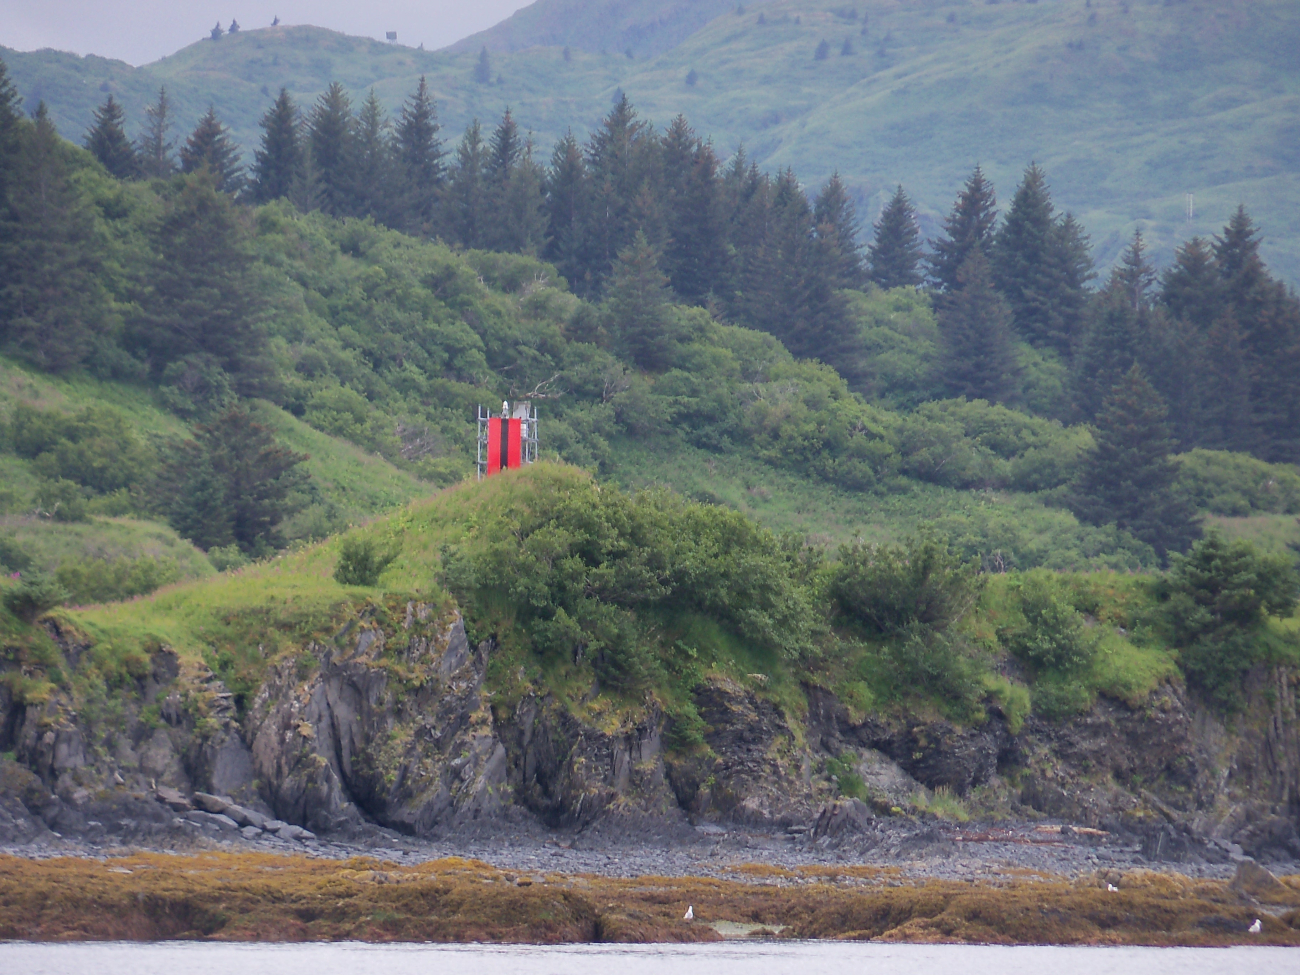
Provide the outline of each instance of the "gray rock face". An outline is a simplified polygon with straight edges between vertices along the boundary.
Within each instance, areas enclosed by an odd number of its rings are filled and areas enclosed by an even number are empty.
[[[1031,717],[1015,736],[995,709],[973,726],[903,715],[855,715],[827,689],[805,687],[808,712],[795,717],[765,695],[761,681],[711,680],[695,689],[695,705],[704,722],[703,746],[672,749],[673,723],[650,702],[622,726],[599,725],[525,682],[508,701],[484,693],[493,642],[471,647],[458,614],[412,603],[395,622],[367,618],[274,663],[243,712],[217,676],[162,647],[136,687],[122,692],[123,720],[111,726],[84,718],[61,691],[42,704],[20,705],[0,681],[0,752],[14,751],[19,762],[0,761],[0,844],[57,833],[151,835],[182,815],[190,833],[311,841],[317,833],[364,833],[376,824],[423,837],[551,827],[643,842],[722,822],[786,829],[819,843],[872,842],[882,816],[914,811],[940,790],[957,798],[996,794],[1008,814],[1033,811],[1084,826],[1137,832],[1148,861],[1239,860],[1251,856],[1300,855],[1300,722],[1296,721],[1297,674],[1283,668],[1261,668],[1251,676],[1250,709],[1229,728],[1176,685],[1165,685],[1138,706],[1103,698],[1087,713],[1057,724]],[[71,673],[85,650],[51,626]]]

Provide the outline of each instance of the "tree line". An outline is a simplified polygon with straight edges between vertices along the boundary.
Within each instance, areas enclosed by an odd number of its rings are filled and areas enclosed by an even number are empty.
[[[1102,472],[1078,482],[1069,504],[1084,520],[1117,524],[1162,551],[1182,549],[1194,534],[1189,509],[1172,498],[1170,453],[1195,447],[1248,451],[1273,462],[1300,459],[1300,407],[1293,384],[1300,324],[1296,295],[1270,275],[1259,256],[1259,232],[1240,208],[1219,238],[1188,241],[1163,273],[1151,266],[1140,233],[1099,288],[1086,234],[1073,216],[1056,212],[1043,170],[1030,165],[1002,216],[992,186],[978,166],[962,188],[937,240],[922,241],[911,202],[900,185],[873,224],[866,247],[851,196],[837,176],[810,196],[790,171],[765,174],[740,151],[726,161],[680,117],[658,133],[622,98],[583,143],[568,133],[543,166],[508,110],[489,136],[473,122],[453,152],[446,149],[432,96],[422,81],[392,121],[371,94],[356,112],[343,86],[333,84],[304,115],[283,90],[262,120],[263,136],[250,171],[213,109],[177,150],[164,90],[133,143],[120,108],[110,96],[85,139],[88,150],[120,181],[151,177],[159,208],[141,229],[151,247],[129,259],[105,245],[64,144],[42,109],[24,120],[11,85],[0,85],[0,181],[8,230],[0,244],[4,346],[53,371],[84,363],[112,375],[150,377],[189,415],[205,417],[235,394],[263,393],[278,380],[268,374],[265,321],[269,310],[250,231],[256,212],[240,204],[286,200],[300,210],[373,220],[419,238],[441,238],[465,249],[538,255],[555,265],[585,303],[565,326],[568,339],[601,347],[651,373],[672,369],[694,326],[673,308],[702,305],[712,317],[772,333],[797,357],[830,363],[867,399],[873,395],[872,363],[851,305],[855,290],[918,288],[936,309],[940,350],[928,395],[1024,407],[1028,383],[1058,387],[1036,407],[1055,419],[1096,423]]]
[[[535,254],[553,263],[575,292],[587,298],[605,297],[619,256],[643,236],[676,301],[707,306],[718,316],[771,332],[797,356],[832,362],[860,391],[870,394],[869,370],[841,290],[876,287],[925,287],[933,297],[941,328],[943,357],[934,377],[935,394],[1020,405],[1026,345],[1063,370],[1066,379],[1052,411],[1060,419],[1092,421],[1111,390],[1136,362],[1169,406],[1180,446],[1248,451],[1270,461],[1300,461],[1300,390],[1288,380],[1300,363],[1300,301],[1269,273],[1259,255],[1259,231],[1241,207],[1219,237],[1189,240],[1163,272],[1152,266],[1139,231],[1120,263],[1098,288],[1089,239],[1073,215],[1056,212],[1044,170],[1031,164],[1001,216],[994,188],[978,166],[961,189],[938,239],[922,242],[913,206],[900,185],[875,222],[865,246],[852,199],[837,174],[810,196],[790,170],[763,174],[741,149],[726,161],[679,116],[661,133],[644,121],[624,95],[583,143],[569,131],[543,165],[509,109],[490,134],[475,120],[452,149],[444,138],[432,94],[424,79],[390,120],[372,91],[358,108],[337,82],[304,112],[283,89],[261,120],[262,138],[249,171],[214,110],[205,115],[172,159],[166,91],[149,110],[138,142],[129,141],[121,108],[109,95],[86,138],[86,146],[119,178],[209,169],[221,190],[261,203],[280,198],[339,217],[368,217],[412,235],[440,238],[464,248]]]

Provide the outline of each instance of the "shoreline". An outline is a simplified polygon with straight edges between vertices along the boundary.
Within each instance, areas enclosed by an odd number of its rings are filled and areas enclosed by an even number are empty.
[[[585,850],[570,837],[485,851],[480,859],[461,841],[459,856],[435,844],[412,841],[393,847],[317,840],[282,849],[209,842],[166,852],[86,845],[0,852],[0,940],[41,942],[195,940],[246,942],[616,943],[666,943],[773,938],[967,944],[1300,945],[1300,873],[1272,875],[1247,858],[1232,864],[1135,864],[1084,869],[1077,844],[1055,844],[1072,852],[1081,868],[1070,874],[1027,867],[995,855],[973,858],[967,848],[978,845],[987,854],[1030,843],[929,839],[929,856],[876,864],[843,850],[764,850],[778,840],[769,834],[725,835],[709,845]],[[1142,856],[1130,847],[1097,850],[1128,858]],[[1262,931],[1248,931],[1258,917]]]

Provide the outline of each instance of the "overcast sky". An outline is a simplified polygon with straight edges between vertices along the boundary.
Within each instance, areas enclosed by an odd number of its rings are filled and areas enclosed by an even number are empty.
[[[20,50],[34,50],[48,47],[83,54],[97,54],[139,65],[154,61],[204,37],[218,20],[227,28],[233,18],[245,29],[268,26],[277,14],[283,24],[310,24],[352,34],[383,39],[386,31],[397,30],[399,43],[436,49],[496,23],[533,0],[277,0],[101,0],[0,0],[0,45]]]

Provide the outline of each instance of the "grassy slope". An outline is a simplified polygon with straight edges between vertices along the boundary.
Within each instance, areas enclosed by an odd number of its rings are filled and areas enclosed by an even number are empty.
[[[567,64],[556,47],[496,56],[501,84],[475,85],[473,51],[421,52],[312,28],[268,29],[200,43],[145,68],[48,52],[2,52],[30,106],[44,97],[61,129],[73,137],[84,130],[105,88],[118,94],[135,120],[159,83],[167,83],[186,129],[211,99],[246,148],[256,145],[256,120],[281,85],[308,100],[335,78],[357,91],[372,86],[391,109],[428,73],[448,132],[458,133],[473,115],[492,120],[509,104],[545,150],[570,125],[580,132],[599,118],[620,86],[660,125],[682,111],[725,152],[743,141],[764,167],[791,165],[811,184],[838,168],[859,195],[867,218],[896,182],[903,181],[921,207],[925,232],[933,234],[959,183],[978,159],[1007,198],[1024,165],[1032,158],[1048,167],[1059,203],[1079,215],[1094,236],[1102,262],[1112,260],[1135,226],[1142,226],[1161,261],[1187,234],[1216,232],[1239,200],[1249,205],[1266,226],[1265,256],[1284,277],[1300,281],[1300,130],[1294,122],[1300,101],[1300,64],[1288,53],[1300,45],[1300,8],[1286,0],[1201,0],[1169,5],[1160,0],[1056,0],[1039,4],[871,1],[851,5],[867,18],[867,34],[819,0],[779,0],[744,12],[723,14],[667,53],[647,61],[575,51]],[[823,37],[831,43],[831,57],[818,63],[812,53]],[[1196,193],[1196,219],[1185,222],[1185,192]],[[837,53],[847,37],[856,49],[848,58]],[[688,88],[683,79],[693,67],[700,82]]]
[[[166,526],[127,518],[96,519],[84,524],[61,524],[27,516],[21,512],[36,482],[26,461],[0,452],[0,489],[13,513],[0,518],[0,526],[48,569],[73,556],[109,559],[163,554],[179,562],[186,576],[201,577],[212,574],[212,567],[204,555]],[[257,417],[274,430],[279,440],[310,457],[306,464],[323,503],[339,516],[359,520],[432,492],[432,488],[407,473],[345,441],[314,430],[291,415],[266,403],[256,406]],[[110,405],[125,415],[138,433],[160,445],[184,437],[188,431],[182,420],[158,408],[147,390],[120,383],[102,382],[88,377],[62,378],[37,372],[8,359],[0,358],[0,416],[6,416],[17,401],[71,412],[93,403]]]
[[[732,12],[737,5],[733,0],[624,0],[620,2],[594,4],[587,0],[537,0],[496,25],[451,45],[452,50],[478,52],[484,45],[491,51],[516,51],[536,46],[571,47],[594,53],[603,51],[622,52],[630,48],[636,56],[647,56],[667,51],[718,16]]]

